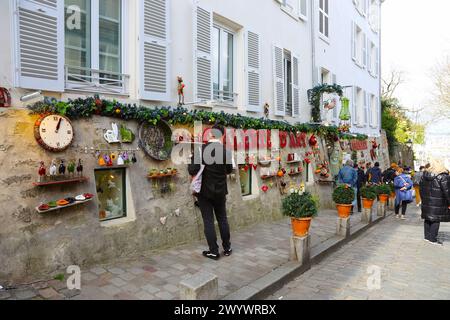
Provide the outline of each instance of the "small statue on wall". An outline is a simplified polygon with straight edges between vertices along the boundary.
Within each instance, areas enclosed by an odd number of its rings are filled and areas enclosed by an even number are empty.
[[[183,78],[180,76],[177,77],[178,84],[177,89],[178,91],[178,95],[179,99],[178,106],[181,106],[185,104],[184,93],[185,85],[183,82]]]
[[[264,114],[266,118],[269,118],[270,112],[270,107],[268,103],[267,102],[264,106]]]

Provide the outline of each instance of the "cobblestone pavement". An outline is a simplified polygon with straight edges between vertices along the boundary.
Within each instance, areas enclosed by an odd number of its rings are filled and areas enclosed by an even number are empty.
[[[320,299],[376,300],[383,299],[389,300],[398,299],[406,300],[413,299],[450,299],[450,224],[441,224],[439,237],[444,243],[444,247],[438,247],[425,242],[423,238],[423,225],[418,208],[410,206],[406,221],[402,221],[391,216],[369,230],[362,236],[350,242],[271,296],[267,299],[303,300]],[[369,291],[367,285],[368,277],[374,274],[375,269],[367,270],[371,266],[379,266],[381,273],[380,289]]]
[[[94,267],[90,269],[82,271],[81,291],[71,291],[66,288],[65,282],[56,280],[41,282],[26,286],[20,286],[14,290],[0,291],[0,299],[153,299],[178,299],[179,293],[178,285],[180,281],[200,271],[205,271],[215,274],[219,277],[219,296],[223,297],[254,281],[288,261],[289,245],[289,238],[291,234],[290,220],[284,219],[278,222],[264,223],[232,233],[233,255],[229,257],[223,257],[218,261],[213,261],[205,258],[200,254],[205,248],[205,241],[183,246],[156,254],[147,254],[139,259],[131,261],[122,261]],[[317,246],[335,235],[336,210],[324,210],[314,219],[310,230],[312,247]],[[352,218],[352,223],[357,224],[360,220],[360,214],[355,214]]]

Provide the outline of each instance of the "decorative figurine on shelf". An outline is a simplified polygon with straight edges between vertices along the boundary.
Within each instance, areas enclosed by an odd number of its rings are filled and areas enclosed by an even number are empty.
[[[123,166],[125,163],[122,153],[120,153],[117,159],[117,165],[119,166]]]
[[[102,167],[106,166],[106,162],[104,157],[101,155],[99,155],[98,160],[98,164],[101,168]]]
[[[66,166],[64,164],[64,160],[61,160],[59,167],[58,172],[60,175],[65,175],[66,171]]]
[[[76,167],[77,173],[80,176],[84,175],[83,174],[83,166],[80,158],[78,161],[77,169]]]
[[[267,118],[269,118],[270,112],[270,107],[268,103],[265,103],[264,108],[264,116]]]
[[[124,164],[128,165],[130,163],[130,159],[127,151],[125,151],[122,156],[124,161]]]
[[[137,159],[135,154],[133,151],[132,162],[134,165],[137,161]]]
[[[74,176],[75,169],[76,165],[75,166],[75,161],[73,160],[68,163],[67,170],[70,176]]]
[[[50,177],[53,178],[55,177],[57,173],[56,160],[52,160],[49,170]]]
[[[178,101],[178,106],[181,106],[185,104],[184,95],[185,83],[184,85],[183,80],[181,76],[178,76],[177,78],[178,84],[177,88],[178,92],[179,102]]]
[[[46,174],[46,169],[45,164],[42,160],[40,163],[40,166],[38,171],[39,177],[39,181],[42,182],[43,182],[44,179]]]
[[[119,131],[118,127],[116,123],[112,123],[112,130],[107,130],[105,134],[104,135],[105,140],[109,143],[118,143],[120,142],[119,137]]]
[[[113,166],[111,158],[109,155],[104,155],[103,158],[104,158],[104,162],[106,165],[107,166]]]

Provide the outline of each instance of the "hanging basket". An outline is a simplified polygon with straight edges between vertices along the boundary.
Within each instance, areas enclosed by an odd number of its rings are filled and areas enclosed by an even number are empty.
[[[142,123],[139,128],[139,145],[144,151],[147,155],[154,159],[158,161],[164,161],[170,158],[173,146],[172,135],[172,131],[170,127],[167,123],[163,121],[159,121],[155,126],[149,123]]]

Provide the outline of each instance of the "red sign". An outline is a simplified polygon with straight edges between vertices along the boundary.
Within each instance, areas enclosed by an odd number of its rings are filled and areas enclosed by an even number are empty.
[[[351,140],[351,146],[352,150],[357,151],[367,150],[368,148],[367,140],[359,140],[353,139],[355,140]]]

